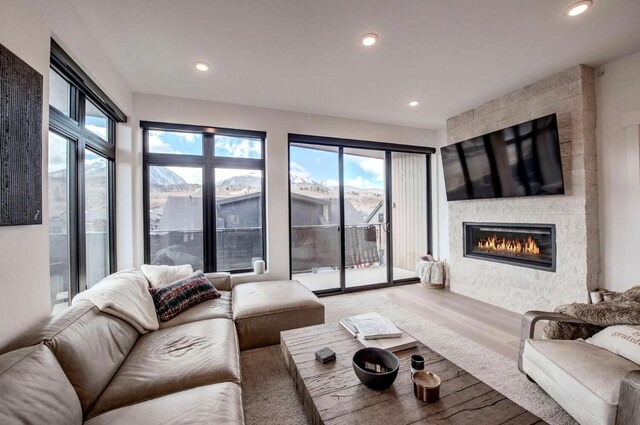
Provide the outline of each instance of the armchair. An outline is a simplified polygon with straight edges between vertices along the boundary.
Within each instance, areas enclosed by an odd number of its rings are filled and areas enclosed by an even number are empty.
[[[555,312],[529,311],[523,316],[518,366],[519,370],[548,393],[570,414],[582,424],[605,425],[640,425],[640,366],[618,355],[580,340],[547,340],[535,339],[535,326],[540,320],[557,321],[572,323],[585,323],[584,321]]]

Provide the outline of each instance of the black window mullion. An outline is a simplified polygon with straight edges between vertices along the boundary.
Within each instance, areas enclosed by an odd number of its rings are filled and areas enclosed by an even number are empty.
[[[432,158],[431,154],[426,154],[426,166],[427,204],[427,247],[429,254],[433,254],[433,221],[432,198],[432,186],[431,163]]]
[[[248,169],[264,170],[264,160],[259,159],[245,158],[214,157],[212,161],[215,167],[220,168]]]
[[[217,227],[217,215],[215,185],[215,166],[213,162],[214,138],[212,134],[208,133],[203,133],[204,176],[203,181],[203,227],[204,257],[205,270],[210,271],[217,271],[217,255],[216,251]]]
[[[340,290],[344,293],[346,286],[346,246],[345,223],[345,208],[344,204],[345,200],[344,193],[344,149],[341,145],[338,149],[339,177],[339,208],[340,216],[339,220],[340,234]]]
[[[117,270],[117,231],[116,224],[117,226],[116,213],[116,179],[115,160],[108,159],[108,202],[107,209],[109,216],[108,224],[109,240],[109,245],[108,249],[109,255],[109,269],[112,274]]]
[[[85,152],[86,144],[82,130],[78,139],[76,156],[77,160],[77,167],[76,171],[77,181],[77,191],[76,195],[77,203],[77,225],[78,237],[77,235],[78,257],[79,287],[80,292],[85,290],[87,285],[86,252],[86,227],[85,222],[86,218],[85,179]],[[79,118],[78,123],[80,128],[84,130],[85,120],[84,114],[85,108],[85,99],[80,95],[78,104],[79,110]]]
[[[115,154],[116,150],[115,145],[109,142],[103,140],[98,136],[84,128],[82,132],[84,141],[86,146],[90,146],[94,150],[104,156],[110,159],[115,159]]]
[[[150,251],[150,181],[149,177],[151,165],[149,155],[145,153],[148,152],[148,130],[143,130],[143,219],[144,233],[143,237],[144,241],[144,258],[143,260],[145,264],[151,264]]]
[[[188,155],[172,154],[144,154],[146,161],[152,165],[161,166],[198,166],[202,167],[204,163],[203,157],[199,156]],[[145,131],[146,137],[148,137],[148,132]]]

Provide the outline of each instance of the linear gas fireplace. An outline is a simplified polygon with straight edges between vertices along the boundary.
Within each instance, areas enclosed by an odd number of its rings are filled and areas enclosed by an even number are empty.
[[[555,224],[521,224],[499,223],[474,223],[464,222],[464,256],[468,257],[555,272],[556,268],[556,255]]]

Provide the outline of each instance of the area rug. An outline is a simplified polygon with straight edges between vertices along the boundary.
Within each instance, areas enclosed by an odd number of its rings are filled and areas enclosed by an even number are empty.
[[[518,371],[516,362],[489,349],[390,300],[384,290],[362,292],[324,298],[326,322],[336,321],[341,317],[370,311],[374,311],[386,316],[407,332],[437,352],[460,366],[512,400],[552,425],[577,424],[574,420],[551,398],[535,384],[530,382]],[[241,356],[246,424],[308,424],[304,410],[285,365],[279,346],[273,346],[243,352]]]

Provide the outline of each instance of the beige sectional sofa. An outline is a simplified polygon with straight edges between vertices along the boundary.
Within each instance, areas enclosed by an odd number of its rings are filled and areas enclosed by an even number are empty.
[[[0,393],[0,424],[6,424],[150,424],[243,424],[240,363],[239,350],[277,343],[282,330],[324,323],[324,306],[314,295],[297,281],[277,281],[241,284],[232,288],[229,276],[211,275],[210,279],[221,292],[223,297],[196,305],[171,320],[162,324],[159,330],[142,335],[122,319],[102,312],[89,301],[81,301],[49,320],[0,351]]]

